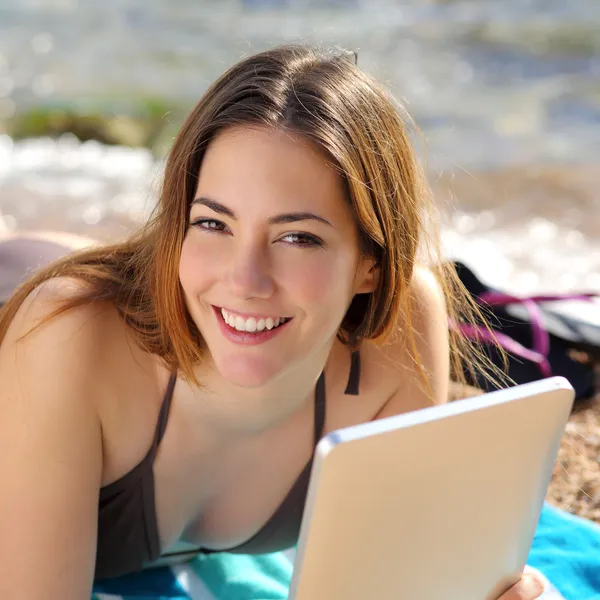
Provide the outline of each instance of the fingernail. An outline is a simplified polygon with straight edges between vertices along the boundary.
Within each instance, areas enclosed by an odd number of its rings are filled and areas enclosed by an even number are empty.
[[[531,575],[524,575],[519,584],[521,588],[521,592],[524,597],[533,599],[539,597],[542,593],[544,589],[543,583],[537,578]]]

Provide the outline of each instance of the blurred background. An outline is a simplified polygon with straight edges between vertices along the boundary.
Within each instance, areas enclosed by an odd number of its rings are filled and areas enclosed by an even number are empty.
[[[443,241],[446,255],[462,258],[496,285],[517,293],[600,289],[600,199],[598,169],[600,154],[600,1],[591,0],[235,0],[0,0],[0,209],[3,229],[62,229],[108,240],[121,238],[145,217],[154,204],[164,156],[183,117],[217,75],[243,56],[286,41],[304,40],[358,51],[358,65],[384,82],[404,103],[424,134],[425,146],[420,148],[444,219]]]

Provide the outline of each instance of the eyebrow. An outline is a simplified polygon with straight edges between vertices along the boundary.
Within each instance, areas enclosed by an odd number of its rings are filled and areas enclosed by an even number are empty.
[[[278,224],[284,224],[308,220],[315,220],[331,227],[334,227],[328,220],[314,213],[304,211],[302,212],[293,212],[280,214],[270,218],[268,223],[273,225]],[[237,217],[231,209],[214,200],[204,197],[198,197],[193,200],[192,205],[197,204],[204,205],[217,213],[228,217],[237,221]]]

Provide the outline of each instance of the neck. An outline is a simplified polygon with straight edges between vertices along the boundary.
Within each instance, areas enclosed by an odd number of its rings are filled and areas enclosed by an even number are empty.
[[[192,390],[194,401],[205,424],[215,428],[224,434],[239,435],[255,435],[277,426],[290,418],[313,400],[316,383],[328,360],[333,342],[332,343],[264,386],[253,388],[239,387],[224,379],[216,369],[210,359],[197,368],[196,375],[201,385],[200,389]]]

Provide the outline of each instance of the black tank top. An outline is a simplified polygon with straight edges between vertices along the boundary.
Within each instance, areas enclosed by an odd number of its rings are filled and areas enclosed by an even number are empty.
[[[138,571],[160,558],[185,558],[201,552],[208,553],[212,551],[199,548],[179,553],[161,553],[156,515],[153,463],[167,424],[171,400],[177,377],[173,375],[169,382],[160,411],[153,443],[144,459],[128,473],[118,480],[100,490],[98,522],[98,534],[95,579],[110,578]],[[313,459],[310,459],[280,505],[267,522],[254,536],[239,546],[225,550],[233,553],[261,554],[289,548],[297,542],[307,491]],[[314,447],[322,436],[326,409],[325,377],[323,372],[318,380],[315,392],[314,431]],[[355,395],[359,393],[360,369],[360,356],[357,351],[352,354],[350,373],[345,393]]]

